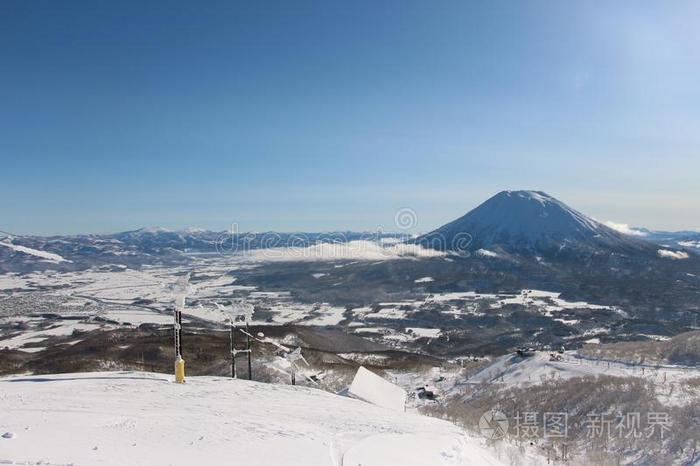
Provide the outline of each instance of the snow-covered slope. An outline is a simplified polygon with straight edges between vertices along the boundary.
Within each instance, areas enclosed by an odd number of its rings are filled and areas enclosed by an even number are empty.
[[[525,250],[554,250],[566,247],[592,249],[604,248],[645,249],[649,247],[646,243],[625,235],[594,220],[569,207],[564,203],[541,191],[503,191],[492,197],[464,216],[433,231],[419,238],[418,242],[424,246],[443,248],[450,250],[466,245],[467,250],[496,250],[500,249],[511,252],[519,252]]]
[[[4,247],[16,252],[21,253],[27,256],[38,258],[45,261],[58,263],[61,262],[70,262],[65,259],[59,255],[40,250],[30,248],[19,245],[16,245],[8,241],[0,241],[0,246]]]
[[[145,465],[176,464],[245,464],[249,466],[284,465],[353,465],[483,465],[500,464],[478,440],[466,437],[457,427],[445,421],[413,414],[401,413],[309,388],[275,385],[213,377],[192,377],[183,385],[174,384],[169,377],[161,374],[130,372],[111,372],[0,378],[0,437],[0,461],[12,464],[68,464]]]
[[[677,382],[700,377],[700,368],[654,364],[655,365],[632,364],[619,361],[611,361],[588,358],[575,352],[568,352],[560,356],[560,360],[552,360],[548,352],[536,352],[533,356],[524,358],[509,354],[495,359],[493,363],[476,373],[467,380],[470,384],[493,383],[502,383],[507,385],[536,384],[545,380],[564,379],[589,376],[606,375],[621,377],[643,377],[651,381],[661,380],[671,382]]]

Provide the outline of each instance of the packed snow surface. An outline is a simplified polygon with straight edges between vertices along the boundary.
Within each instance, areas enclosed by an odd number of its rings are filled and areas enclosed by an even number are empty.
[[[478,440],[466,436],[455,426],[443,420],[389,410],[360,401],[305,387],[266,384],[216,377],[192,377],[183,385],[175,384],[167,375],[135,372],[107,372],[56,375],[18,376],[0,379],[0,431],[9,434],[0,440],[0,464],[95,464],[108,465],[245,464],[249,466],[288,465],[372,466],[377,465],[501,465]]]

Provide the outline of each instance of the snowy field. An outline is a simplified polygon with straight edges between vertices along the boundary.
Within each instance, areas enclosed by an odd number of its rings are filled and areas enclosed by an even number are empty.
[[[399,347],[409,345],[417,340],[438,338],[461,317],[471,316],[500,315],[510,312],[514,306],[522,306],[529,312],[545,316],[573,329],[572,336],[582,335],[592,341],[608,331],[604,328],[590,328],[590,324],[572,317],[578,311],[606,311],[624,316],[624,311],[617,308],[584,302],[568,301],[555,292],[527,289],[516,293],[491,294],[474,292],[428,293],[421,288],[432,281],[432,277],[424,276],[414,279],[418,298],[402,301],[373,303],[371,307],[358,307],[351,309],[326,303],[305,303],[295,300],[290,290],[270,290],[239,283],[240,275],[260,265],[248,258],[215,258],[200,260],[196,268],[184,318],[188,323],[207,322],[221,325],[228,318],[216,306],[231,300],[244,301],[259,310],[253,314],[252,325],[276,325],[347,326],[348,330]],[[178,267],[145,267],[140,270],[127,269],[122,266],[103,266],[79,272],[60,273],[53,271],[0,275],[0,318],[13,318],[41,314],[55,314],[65,317],[84,317],[83,325],[95,325],[94,319],[98,317],[103,327],[147,324],[168,324],[171,319],[168,309],[172,304],[172,286],[178,277],[191,269]],[[23,348],[21,335],[0,331],[0,347]],[[423,311],[441,315],[431,326],[408,323],[412,316]],[[34,319],[24,331],[35,332],[26,340],[36,342],[37,331],[42,330],[39,320]]]
[[[7,297],[0,296],[0,319],[38,313],[37,306],[43,302],[60,303],[44,311],[66,316],[101,317],[119,324],[139,325],[144,323],[163,324],[171,321],[171,317],[162,315],[172,304],[172,287],[178,276],[190,269],[152,267],[137,271],[129,269],[113,270],[101,268],[77,272],[59,273],[52,271],[31,273],[26,275],[0,274],[0,292],[5,292]],[[218,310],[215,304],[229,300],[244,300],[252,305],[270,309],[264,318],[254,314],[252,323],[258,325],[266,324],[337,325],[343,318],[344,308],[331,306],[325,303],[306,304],[293,301],[289,292],[270,292],[251,286],[236,285],[235,266],[227,266],[224,271],[216,265],[198,270],[197,283],[193,284],[188,299],[189,305],[185,316],[216,323],[222,323],[228,318]],[[25,301],[27,305],[17,305],[18,296]]]
[[[503,464],[482,445],[482,440],[470,438],[449,422],[413,414],[398,412],[310,388],[275,385],[213,377],[190,378],[185,385],[173,384],[170,377],[159,374],[135,372],[93,373],[8,377],[0,380],[0,464],[75,464],[132,465],[219,464],[328,466],[493,465]]]
[[[44,341],[54,336],[65,337],[75,337],[70,343],[74,344],[80,341],[80,332],[87,332],[101,328],[103,327],[97,324],[91,323],[71,321],[65,321],[46,327],[38,328],[42,321],[38,319],[34,320],[26,320],[22,323],[31,328],[14,336],[0,340],[0,348],[19,349],[26,352],[37,352],[46,348],[40,345]]]

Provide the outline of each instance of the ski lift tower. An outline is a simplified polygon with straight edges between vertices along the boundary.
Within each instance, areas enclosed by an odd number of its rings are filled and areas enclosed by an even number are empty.
[[[283,354],[283,358],[289,361],[291,369],[291,384],[294,385],[296,384],[296,376],[297,366],[299,363],[299,361],[303,361],[308,367],[309,364],[303,356],[301,352],[301,348],[299,346],[296,350]]]
[[[174,366],[175,380],[178,383],[185,383],[185,362],[182,356],[182,311],[184,310],[186,297],[189,290],[189,284],[190,274],[189,273],[179,278],[173,287],[174,305],[174,336],[175,358]]]
[[[248,379],[252,380],[251,342],[251,336],[249,330],[249,323],[252,319],[254,308],[252,305],[243,301],[238,301],[222,309],[227,316],[230,327],[230,343],[231,365],[231,378],[237,378],[236,357],[239,353],[247,354],[248,372]],[[242,350],[235,349],[235,336],[238,330],[236,323],[241,317],[245,322],[245,331],[241,330],[246,336],[246,349]]]

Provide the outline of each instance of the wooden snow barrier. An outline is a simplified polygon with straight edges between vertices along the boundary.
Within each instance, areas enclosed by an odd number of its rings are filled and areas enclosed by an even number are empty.
[[[376,374],[361,366],[358,370],[348,391],[349,395],[360,400],[393,410],[404,412],[407,395],[406,391],[400,387],[388,381]]]

